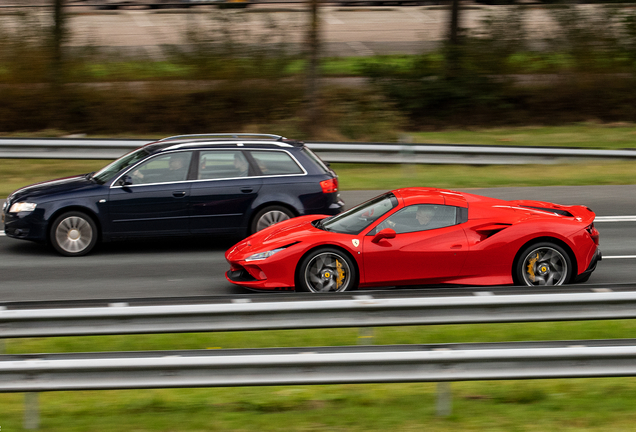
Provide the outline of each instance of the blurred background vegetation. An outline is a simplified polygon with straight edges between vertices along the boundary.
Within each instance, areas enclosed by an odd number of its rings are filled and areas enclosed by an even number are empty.
[[[561,3],[548,6],[553,31],[537,33],[525,18],[528,6],[507,6],[486,16],[475,30],[459,30],[455,43],[443,43],[436,51],[415,55],[321,59],[321,76],[356,79],[352,81],[326,80],[317,102],[320,109],[319,127],[306,130],[305,59],[285,42],[285,24],[271,20],[266,36],[250,34],[239,10],[215,9],[204,26],[191,26],[184,30],[185,45],[163,46],[163,60],[126,56],[92,46],[61,51],[51,48],[69,36],[55,27],[47,17],[26,8],[1,16],[0,35],[0,133],[49,130],[89,134],[157,134],[235,131],[270,132],[306,139],[395,141],[402,131],[428,131],[451,127],[488,127],[510,125],[557,125],[583,121],[636,122],[636,10],[610,4],[590,8]]]

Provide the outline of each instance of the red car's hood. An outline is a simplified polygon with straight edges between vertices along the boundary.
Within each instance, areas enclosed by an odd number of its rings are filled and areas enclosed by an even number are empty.
[[[278,223],[254,234],[239,242],[226,253],[226,257],[231,254],[238,253],[245,254],[272,249],[288,245],[305,239],[309,236],[319,233],[326,233],[312,225],[312,221],[329,217],[324,215],[309,215],[294,218]]]

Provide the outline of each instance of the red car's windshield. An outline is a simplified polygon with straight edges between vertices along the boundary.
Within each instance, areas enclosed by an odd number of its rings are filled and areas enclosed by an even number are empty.
[[[345,212],[322,220],[315,226],[325,230],[340,233],[357,235],[367,227],[392,209],[398,205],[398,200],[393,193],[387,193],[364,203]]]

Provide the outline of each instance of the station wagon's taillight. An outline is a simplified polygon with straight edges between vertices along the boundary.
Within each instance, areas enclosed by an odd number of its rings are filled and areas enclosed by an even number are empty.
[[[338,179],[336,178],[332,178],[332,179],[321,181],[320,183],[323,193],[333,193],[338,191]]]

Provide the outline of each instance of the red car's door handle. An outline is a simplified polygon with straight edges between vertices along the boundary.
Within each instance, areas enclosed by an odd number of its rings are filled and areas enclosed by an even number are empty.
[[[460,244],[454,244],[456,245],[452,245],[451,248],[452,249],[461,249],[462,247],[462,245]]]

